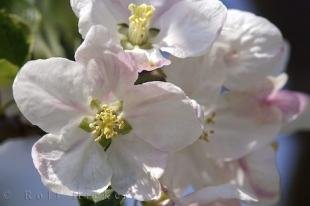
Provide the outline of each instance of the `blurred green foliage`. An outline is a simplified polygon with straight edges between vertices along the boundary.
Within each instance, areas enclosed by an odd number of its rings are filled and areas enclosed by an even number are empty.
[[[5,87],[11,85],[18,70],[18,67],[15,65],[4,59],[0,59],[0,87]]]
[[[81,38],[78,32],[78,24],[77,19],[70,6],[70,0],[0,0],[0,143],[9,138],[18,137],[42,133],[42,131],[26,122],[19,113],[6,113],[10,108],[14,107],[14,103],[10,88],[19,69],[28,61],[34,59],[43,59],[53,57],[62,57],[70,59],[74,59],[74,52],[81,42]]]
[[[0,87],[9,86],[14,78],[18,69],[27,61],[33,59],[54,57],[57,56],[73,59],[75,50],[81,41],[78,31],[77,24],[77,19],[73,13],[70,6],[69,0],[0,0]]]
[[[21,18],[17,16],[12,14],[8,14],[8,13],[4,11],[0,11],[0,58],[5,59],[13,64],[20,66],[25,62],[29,55],[30,48],[31,42],[31,34],[30,29]]]
[[[13,81],[19,69],[28,61],[34,59],[43,59],[53,57],[64,57],[70,59],[74,59],[74,52],[81,42],[81,38],[78,32],[78,24],[77,19],[70,6],[70,0],[0,0],[0,88],[9,91]],[[0,93],[0,111],[4,112],[4,105],[8,102],[14,102],[10,99],[4,101]]]

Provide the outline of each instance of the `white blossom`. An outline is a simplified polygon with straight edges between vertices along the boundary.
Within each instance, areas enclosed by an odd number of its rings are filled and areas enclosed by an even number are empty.
[[[170,196],[177,204],[182,206],[195,205],[200,206],[205,205],[220,204],[221,201],[239,203],[233,200],[240,200],[244,202],[258,203],[264,205],[275,203],[279,197],[279,177],[276,165],[276,158],[275,147],[268,145],[245,156],[239,159],[231,161],[224,161],[213,159],[203,153],[204,149],[200,140],[192,145],[177,153],[170,155],[167,168],[162,179],[162,183],[167,189]],[[188,194],[188,190],[192,191]]]
[[[79,18],[79,30],[84,38],[93,25],[103,25],[107,30],[107,35],[114,44],[122,47],[127,52],[134,54],[139,64],[139,70],[152,70],[171,63],[162,52],[165,52],[181,58],[203,55],[209,48],[218,35],[220,31],[226,16],[226,8],[220,1],[216,0],[149,0],[75,0],[71,0],[71,5],[75,13]]]
[[[20,110],[28,120],[48,133],[44,136],[33,146],[32,155],[35,166],[40,174],[44,184],[54,192],[67,195],[93,195],[103,192],[109,185],[120,194],[140,200],[147,200],[157,198],[161,189],[158,179],[161,175],[166,165],[166,157],[168,152],[178,151],[195,141],[199,136],[202,130],[201,125],[194,112],[192,105],[192,101],[187,98],[181,89],[170,83],[158,82],[150,82],[140,85],[133,85],[137,78],[137,72],[131,65],[127,55],[105,50],[99,58],[95,56],[87,61],[86,52],[84,58],[80,56],[80,61],[76,62],[61,58],[31,61],[24,65],[18,74],[13,85],[14,98]],[[119,59],[127,59],[126,63]]]

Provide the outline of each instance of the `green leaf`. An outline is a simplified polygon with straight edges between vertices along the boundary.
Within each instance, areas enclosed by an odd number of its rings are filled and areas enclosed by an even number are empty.
[[[14,14],[18,16],[24,20],[31,28],[31,30],[36,31],[38,28],[39,24],[41,21],[41,15],[34,3],[33,0],[20,0],[16,1],[8,0],[0,0],[0,9],[4,10],[10,14]]]
[[[40,31],[37,35],[34,50],[34,58],[46,58],[54,56],[59,56],[66,57],[70,59],[74,59],[74,52],[77,46],[81,44],[81,39],[79,34],[77,25],[78,25],[76,17],[71,9],[69,1],[59,0],[35,0],[35,4],[38,8],[42,15],[42,25],[41,23]]]
[[[19,68],[15,65],[4,59],[0,59],[0,87],[7,86],[11,85],[17,73],[18,69]]]
[[[4,11],[0,11],[0,59],[5,59],[15,65],[20,66],[25,63],[29,56],[29,52],[32,39],[31,38],[31,33],[30,29],[24,21],[15,15],[9,14]]]
[[[80,206],[122,206],[124,203],[124,197],[119,195],[109,187],[106,191],[98,195],[90,197],[79,197],[79,202]]]

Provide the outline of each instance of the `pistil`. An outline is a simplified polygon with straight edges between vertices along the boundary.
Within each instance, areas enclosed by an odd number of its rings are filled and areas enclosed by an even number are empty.
[[[138,5],[134,4],[130,4],[128,7],[132,14],[129,18],[129,23],[128,38],[130,42],[134,45],[141,45],[147,42],[148,40],[149,32],[151,21],[155,11],[155,8],[151,5],[144,4]]]

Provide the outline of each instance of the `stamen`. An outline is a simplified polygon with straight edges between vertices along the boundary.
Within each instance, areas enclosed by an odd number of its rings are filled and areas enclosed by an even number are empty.
[[[90,132],[93,136],[95,141],[102,145],[106,150],[111,143],[112,139],[117,137],[117,136],[129,133],[132,129],[128,122],[123,118],[122,111],[123,104],[120,100],[112,104],[106,105],[108,104],[101,104],[99,100],[93,99],[90,103],[91,108],[97,112],[93,118],[87,118],[87,117],[82,120],[80,124],[80,128],[87,132]]]
[[[89,124],[89,128],[92,129],[92,133],[95,137],[95,141],[100,141],[102,137],[103,138],[110,139],[116,137],[119,133],[119,131],[123,129],[125,126],[125,121],[121,116],[118,111],[115,110],[111,107],[107,105],[102,105],[100,110],[95,116],[94,120]]]
[[[216,123],[215,118],[216,118],[216,114],[217,113],[213,112],[209,114],[205,119],[206,128],[202,135],[201,134],[200,139],[205,141],[208,142],[209,142],[210,137],[215,134],[215,130],[212,128],[215,123]]]
[[[215,124],[215,120],[216,114],[217,113],[213,112],[206,118],[205,123],[208,124]]]
[[[147,42],[149,33],[150,25],[153,16],[155,11],[155,8],[151,5],[144,4],[138,5],[131,3],[128,7],[132,14],[129,18],[129,24],[128,37],[130,42],[135,45],[141,45]]]

